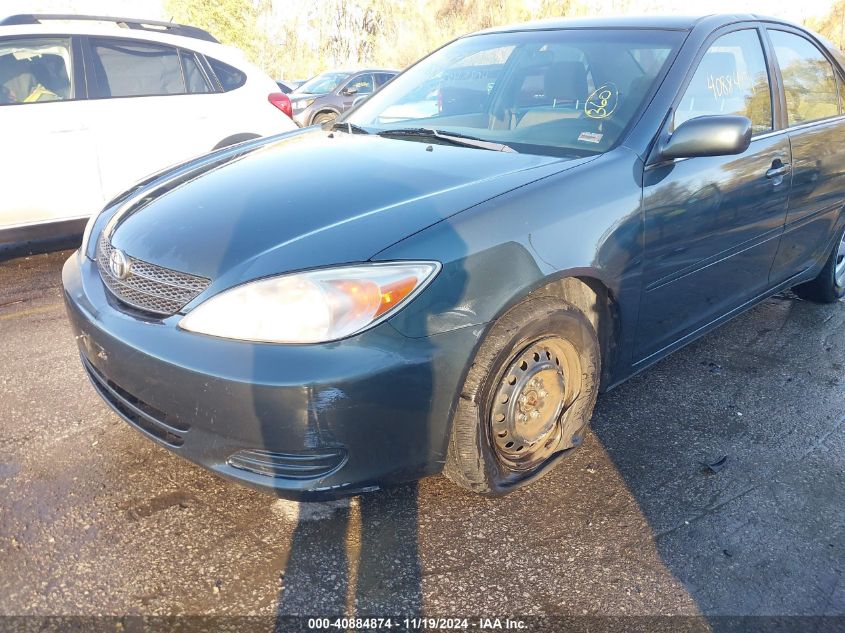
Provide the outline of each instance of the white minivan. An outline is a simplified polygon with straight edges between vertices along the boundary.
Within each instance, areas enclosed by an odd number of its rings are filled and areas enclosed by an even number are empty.
[[[106,202],[148,174],[215,149],[249,139],[297,129],[291,118],[290,102],[270,77],[246,60],[239,50],[219,44],[209,33],[198,28],[170,23],[90,16],[44,15],[16,15],[0,21],[0,251],[6,246],[80,234],[88,217]]]

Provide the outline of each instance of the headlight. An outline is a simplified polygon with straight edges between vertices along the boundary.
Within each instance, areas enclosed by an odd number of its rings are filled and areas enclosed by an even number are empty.
[[[209,299],[194,309],[180,321],[179,327],[189,331],[220,337],[246,341],[296,344],[329,342],[358,333],[382,321],[415,296],[435,277],[440,268],[438,262],[398,262],[355,265],[290,274],[250,282],[223,292]]]
[[[296,100],[292,101],[292,109],[296,112],[301,111],[305,109],[311,105],[315,100],[315,98],[310,98],[312,99]]]

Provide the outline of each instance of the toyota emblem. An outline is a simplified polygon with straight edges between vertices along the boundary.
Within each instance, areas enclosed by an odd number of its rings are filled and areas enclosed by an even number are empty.
[[[131,268],[131,262],[121,250],[116,249],[110,254],[109,261],[109,268],[114,277],[120,280],[126,279],[129,276]]]

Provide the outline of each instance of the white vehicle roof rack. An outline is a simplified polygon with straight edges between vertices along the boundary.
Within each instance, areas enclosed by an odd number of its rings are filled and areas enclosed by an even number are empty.
[[[182,36],[218,43],[217,39],[208,32],[197,27],[162,21],[104,16],[65,14],[16,14],[0,20],[0,26],[39,24],[50,21],[85,21],[114,23],[120,27],[136,30],[143,30]]]

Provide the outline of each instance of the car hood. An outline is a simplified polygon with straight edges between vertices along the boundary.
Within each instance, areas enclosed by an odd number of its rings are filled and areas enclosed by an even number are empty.
[[[233,152],[227,160],[207,161],[175,187],[159,182],[141,204],[113,220],[112,244],[130,255],[161,266],[206,277],[224,284],[289,271],[340,263],[366,261],[382,249],[453,214],[512,189],[589,159],[572,160],[425,143],[316,129],[300,131],[261,143],[250,151]]]

